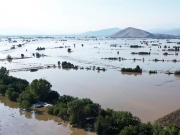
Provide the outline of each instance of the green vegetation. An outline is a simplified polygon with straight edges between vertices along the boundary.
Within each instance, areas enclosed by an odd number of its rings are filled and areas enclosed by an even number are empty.
[[[13,59],[11,55],[7,55],[6,59],[7,57],[7,60],[9,60]]]
[[[155,70],[151,70],[150,69],[149,74],[157,74],[157,71]]]
[[[9,73],[7,69],[1,66],[0,71],[0,93],[10,100],[19,102],[19,107],[28,110],[31,106],[31,104],[39,101],[43,101],[55,104],[46,108],[46,113],[60,117],[65,120],[69,121],[70,124],[74,126],[84,128],[90,125],[95,131],[98,135],[157,135],[180,135],[180,128],[171,125],[164,127],[160,124],[156,123],[151,124],[150,122],[146,123],[142,123],[138,117],[134,116],[129,112],[125,111],[115,111],[111,109],[105,109],[107,110],[102,109],[100,105],[86,98],[85,99],[81,99],[66,95],[61,96],[55,91],[51,90],[52,85],[48,81],[44,79],[36,79],[32,81],[30,85],[26,80],[17,78],[15,77],[9,76]],[[138,65],[134,70],[136,71],[141,70]]]
[[[20,44],[16,46],[21,47],[23,46]]]
[[[177,72],[176,70],[174,74],[180,75],[180,70],[177,70]]]
[[[40,58],[41,56],[42,55],[37,52],[36,55],[37,58]]]
[[[23,79],[18,78],[10,76],[9,77],[9,72],[6,68],[2,67],[0,69],[0,93],[10,100],[12,101],[16,101],[20,104],[19,105],[20,108],[29,109],[32,103],[34,103],[38,101],[46,101],[53,102],[53,100],[55,100],[59,99],[59,95],[56,91],[52,91],[51,89],[52,85],[47,81],[43,79],[36,80],[38,79],[33,80],[31,84],[29,86],[29,82]]]
[[[30,92],[33,96],[34,97],[38,100],[41,101],[47,101],[49,93],[51,92],[51,88],[52,86],[49,82],[44,79],[38,79],[40,80],[35,79],[35,81],[34,79],[30,85]]]
[[[140,65],[137,65],[136,68],[132,69],[133,68],[122,68],[121,71],[124,72],[135,72],[142,73],[142,69],[138,66]]]
[[[24,58],[24,54],[21,54],[21,58]]]
[[[69,52],[71,52],[71,49],[69,48],[66,50]]]
[[[63,61],[62,64],[62,68],[72,68],[77,69],[78,67],[79,66],[75,66],[69,62]]]
[[[42,50],[46,50],[44,49],[46,48],[42,47],[43,48],[39,47],[35,50],[39,50],[37,51]]]

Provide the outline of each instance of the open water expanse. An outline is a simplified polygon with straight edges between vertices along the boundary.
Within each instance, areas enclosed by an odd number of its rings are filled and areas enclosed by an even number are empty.
[[[18,38],[13,40],[18,41],[15,43],[9,43],[6,38],[1,38],[0,47],[0,66],[4,66],[10,71],[10,75],[25,79],[30,82],[34,79],[45,78],[52,84],[52,89],[58,91],[60,95],[64,94],[82,98],[90,98],[92,101],[100,104],[102,108],[111,108],[115,110],[119,110],[130,111],[134,115],[139,117],[144,122],[150,121],[152,122],[161,117],[175,110],[179,109],[180,99],[180,76],[172,74],[171,75],[165,74],[167,71],[172,72],[180,69],[180,54],[175,56],[176,51],[168,51],[169,47],[171,50],[174,46],[178,46],[179,39],[173,39],[169,40],[163,39],[115,39],[99,38],[96,40],[93,38],[59,38],[55,38],[45,39],[33,38],[34,41],[28,42]],[[60,119],[56,117],[49,116],[42,110],[35,112],[23,112],[18,109],[17,104],[9,101],[0,95],[0,134],[10,135],[14,132],[13,134],[22,134],[24,131],[27,134],[50,134],[54,135],[59,134],[67,135],[65,134],[80,135],[93,134],[80,129],[73,128],[66,123],[59,125],[57,124]],[[79,69],[64,69],[60,66],[58,68],[58,62],[66,61],[78,66],[79,66]],[[120,71],[122,67],[129,68],[135,68],[138,64],[143,71],[142,73],[125,73]],[[10,61],[5,60],[9,54],[14,58],[21,58],[21,54],[24,54],[25,58],[23,59],[14,59]],[[150,52],[150,55],[145,55],[131,54],[131,52]],[[92,70],[93,66],[107,69],[104,71]],[[37,52],[46,56],[37,58],[32,55]],[[108,58],[111,57],[121,57],[121,59],[114,60],[102,59],[103,58]],[[38,72],[30,72],[29,68],[38,68]],[[130,48],[130,45],[136,45],[143,46],[140,48]],[[156,70],[158,74],[149,74],[149,70]],[[45,47],[45,50],[37,51],[36,47]],[[72,52],[68,53],[67,48],[71,48]],[[165,61],[153,61],[153,59],[163,60]],[[162,55],[166,52],[172,55]],[[14,45],[15,45],[15,49],[9,49]],[[25,44],[18,48],[19,44]],[[163,51],[165,45],[168,47]],[[55,68],[51,66],[55,64]]]

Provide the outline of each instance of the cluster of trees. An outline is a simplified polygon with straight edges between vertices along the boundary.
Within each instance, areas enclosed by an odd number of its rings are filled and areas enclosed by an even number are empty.
[[[174,74],[178,74],[179,75],[180,74],[180,70],[177,70],[177,72],[176,70]]]
[[[1,67],[0,72],[0,93],[12,101],[17,101],[18,98],[21,92],[22,92],[26,89],[29,84],[29,82],[23,79],[18,78],[10,76],[9,77],[9,72],[5,67]]]
[[[63,61],[62,64],[62,68],[74,68],[75,66],[73,64],[69,62]]]
[[[68,120],[71,125],[79,127],[83,127],[88,123],[94,121],[97,116],[100,109],[100,105],[96,103],[94,103],[89,99],[81,99],[75,98],[71,96],[65,95],[61,96],[57,101],[57,102],[55,106],[48,107],[46,108],[46,112],[52,115],[55,115],[60,117],[66,120]]]
[[[35,50],[39,50],[37,51],[42,50],[46,50],[44,49],[46,48],[42,47],[43,48],[39,47]]]
[[[122,68],[121,71],[124,72],[135,72],[142,73],[142,69],[138,66],[140,65],[137,65],[136,68]]]
[[[39,101],[52,102],[57,101],[55,100],[59,99],[59,93],[55,91],[51,90],[52,85],[46,80],[44,79],[36,79],[32,81],[30,85],[28,81],[23,79],[18,78],[11,76],[9,76],[9,72],[5,67],[1,67],[0,70],[0,93],[10,100],[12,101],[16,101],[18,102],[20,107],[25,109],[29,109],[31,106],[31,104]]]
[[[25,80],[10,76],[9,77],[9,72],[6,68],[2,67],[0,69],[0,93],[10,100],[15,101],[19,103],[20,108],[29,109],[31,106],[31,104],[40,101],[50,102],[54,104],[54,106],[47,107],[46,110],[47,114],[55,115],[64,119],[68,121],[71,125],[79,127],[85,127],[86,125],[90,125],[95,128],[96,133],[99,135],[118,135],[116,134],[123,135],[180,135],[180,128],[170,125],[165,128],[161,125],[157,123],[150,124],[150,122],[146,123],[142,123],[138,117],[133,116],[130,112],[122,111],[115,111],[111,109],[105,109],[107,110],[101,109],[101,105],[94,103],[89,99],[81,99],[70,96],[65,95],[61,96],[55,91],[51,90],[52,85],[46,80],[42,79],[37,79],[33,80],[30,84]],[[140,70],[139,65],[135,68]]]
[[[111,109],[107,109],[105,110],[101,109],[97,118],[96,119],[95,126],[95,130],[98,135],[118,135],[116,134],[123,135],[180,135],[180,128],[176,127],[177,126],[170,125],[165,128],[161,125],[155,122],[156,123],[151,124],[150,122],[146,123],[142,123],[138,117],[133,116],[130,112],[120,111],[115,111]]]
[[[31,83],[27,88],[27,89],[20,94],[18,100],[17,100],[21,108],[22,108],[28,109],[31,105],[31,104],[39,101],[50,102],[55,102],[59,97],[60,96],[58,92],[51,90],[52,85],[46,80],[44,79],[36,79],[31,82]]]

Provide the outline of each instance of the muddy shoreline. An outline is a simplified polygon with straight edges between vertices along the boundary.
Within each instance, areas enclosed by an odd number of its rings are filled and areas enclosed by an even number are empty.
[[[180,127],[180,109],[177,110],[172,112],[156,120],[156,122],[157,122],[163,125],[163,126],[172,125],[179,127]]]

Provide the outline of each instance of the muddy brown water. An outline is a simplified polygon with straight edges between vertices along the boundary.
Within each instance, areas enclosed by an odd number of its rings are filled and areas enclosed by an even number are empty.
[[[34,134],[35,135],[51,135],[49,134],[57,135],[61,134],[62,135],[95,135],[95,133],[91,132],[87,132],[82,129],[73,128],[68,124],[65,122],[64,122],[59,118],[55,116],[49,115],[48,114],[44,112],[44,108],[29,112],[20,110],[17,103],[9,101],[9,100],[4,97],[0,95],[0,109],[1,107],[0,114],[0,135],[21,135],[25,134],[30,135]],[[63,123],[59,125],[58,124],[58,123]]]
[[[170,46],[171,48],[176,45],[176,43],[168,44],[166,40],[159,40],[162,47],[160,50],[157,46],[150,46],[154,43],[149,43],[149,45],[143,45],[145,47],[136,49],[128,47],[128,45],[142,45],[140,42],[142,39],[127,40],[129,39],[107,40],[101,40],[95,41],[91,40],[87,41],[69,40],[63,44],[63,42],[55,43],[55,40],[46,40],[48,39],[35,42],[31,42],[20,48],[16,48],[15,50],[4,51],[11,47],[13,43],[0,42],[0,57],[3,59],[9,54],[15,57],[19,57],[23,53],[26,57],[31,57],[33,52],[34,53],[38,51],[34,50],[38,47],[43,47],[48,48],[43,51],[39,51],[39,53],[49,55],[47,57],[13,60],[11,62],[5,61],[0,61],[0,65],[8,68],[9,69],[18,69],[42,66],[53,64],[57,64],[58,61],[67,61],[83,67],[97,66],[108,69],[105,72],[101,71],[100,72],[91,70],[74,70],[70,69],[66,70],[57,68],[43,69],[36,72],[23,71],[15,72],[10,72],[11,75],[28,80],[30,82],[34,79],[45,78],[53,85],[52,89],[58,91],[61,95],[66,94],[81,98],[90,98],[92,101],[100,104],[102,108],[111,108],[115,110],[119,110],[130,111],[134,115],[139,117],[144,122],[150,121],[152,122],[161,117],[171,112],[180,108],[179,104],[180,102],[180,93],[179,89],[180,85],[180,76],[176,75],[168,75],[163,73],[167,71],[173,72],[180,69],[180,62],[154,62],[148,60],[159,59],[171,60],[175,59],[180,60],[180,57],[175,55],[164,56],[162,50],[164,45]],[[41,112],[37,113],[31,112],[20,112],[16,103],[11,102],[0,96],[0,134],[13,134],[21,134],[26,131],[29,134],[66,134],[81,135],[92,134],[80,129],[72,128],[67,124],[58,125],[56,121],[61,121],[59,118],[50,116]],[[143,73],[121,73],[120,70],[123,67],[136,67],[137,64],[143,69]],[[144,59],[144,61],[136,61],[130,60],[118,61],[102,60],[106,57],[123,57],[129,59]],[[131,52],[150,51],[151,48],[151,55],[143,56],[145,55],[132,55]],[[66,46],[64,45],[70,46],[73,52],[68,54],[67,48],[50,49],[59,46]],[[158,74],[149,74],[148,70],[157,70]],[[123,47],[110,47],[111,44],[116,44]],[[146,39],[146,41],[153,41],[157,39]],[[180,40],[175,39],[171,42],[176,42]],[[17,117],[12,117],[12,113]],[[21,42],[20,38],[17,44]],[[76,47],[72,46],[76,43]],[[84,43],[84,47],[80,46]],[[119,54],[116,53],[118,49]]]

